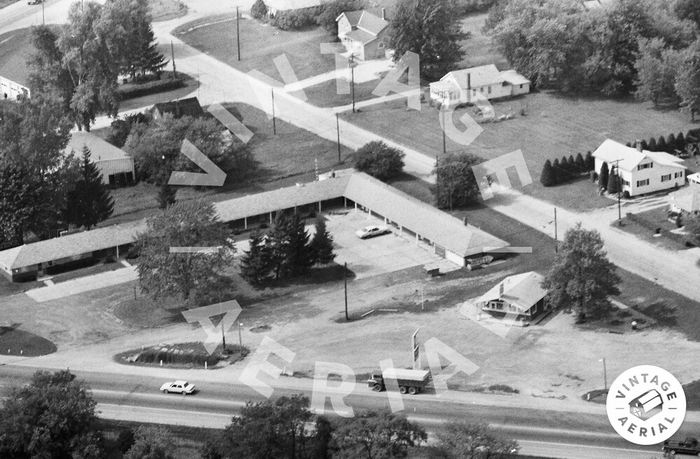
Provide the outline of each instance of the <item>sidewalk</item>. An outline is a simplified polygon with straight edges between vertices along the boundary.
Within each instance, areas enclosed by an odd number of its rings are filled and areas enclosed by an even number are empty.
[[[138,278],[136,267],[131,266],[114,270],[70,280],[29,290],[24,293],[37,302],[44,302],[110,286],[132,281]]]

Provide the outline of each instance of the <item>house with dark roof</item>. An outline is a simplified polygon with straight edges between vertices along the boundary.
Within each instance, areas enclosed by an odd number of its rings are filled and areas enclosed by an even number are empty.
[[[480,66],[449,72],[438,81],[430,84],[430,97],[432,101],[448,107],[463,104],[473,103],[480,98],[490,100],[511,97],[529,93],[531,81],[513,70],[499,71],[494,64]]]
[[[108,184],[114,187],[127,185],[133,183],[135,179],[134,159],[121,149],[113,145],[92,133],[83,131],[71,132],[71,136],[64,153],[74,153],[78,158],[82,157],[83,148],[86,147],[90,150],[90,158],[100,172],[103,184]]]
[[[152,109],[153,119],[159,119],[166,113],[171,114],[174,118],[179,118],[183,116],[189,116],[194,118],[198,118],[204,116],[204,111],[197,98],[198,97],[192,97],[173,101],[155,104]]]
[[[541,285],[545,277],[535,272],[527,272],[507,277],[504,279],[475,301],[475,305],[484,311],[500,317],[506,317],[518,321],[531,321],[549,308],[546,299],[547,292]]]
[[[361,60],[384,58],[389,42],[389,23],[385,17],[384,9],[382,9],[382,17],[377,16],[366,10],[353,11],[341,13],[336,19],[338,27],[338,37],[348,51]]]
[[[469,259],[485,254],[507,253],[508,243],[491,235],[364,173],[353,173],[254,194],[215,203],[214,208],[219,219],[235,229],[246,230],[252,225],[261,223],[272,224],[276,212],[290,210],[305,215],[311,211],[320,212],[333,207],[353,207],[381,219],[398,234],[411,237],[415,242],[429,248],[437,254],[460,266],[466,266]],[[123,255],[131,244],[136,240],[137,234],[147,228],[146,220],[129,224],[109,226],[28,244],[0,251],[0,272],[11,280],[34,279],[39,274],[54,266],[92,257],[116,256]]]

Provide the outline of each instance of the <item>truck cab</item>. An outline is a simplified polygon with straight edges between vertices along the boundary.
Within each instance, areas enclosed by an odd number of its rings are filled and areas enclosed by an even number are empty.
[[[694,455],[700,455],[700,445],[697,439],[692,437],[687,437],[684,441],[678,441],[668,440],[664,442],[662,450],[665,457],[673,457],[677,454]]]
[[[407,394],[414,395],[424,390],[430,379],[430,372],[427,370],[416,370],[389,368],[382,371],[377,371],[373,372],[367,382],[369,387],[374,391],[381,391],[389,389],[398,389],[401,394]]]

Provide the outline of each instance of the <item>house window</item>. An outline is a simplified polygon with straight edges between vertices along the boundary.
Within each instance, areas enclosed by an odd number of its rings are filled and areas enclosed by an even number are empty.
[[[488,94],[491,94],[492,93],[492,89],[491,86],[488,86]]]
[[[637,166],[637,170],[642,170],[647,168],[651,168],[653,167],[653,163],[647,163],[645,164],[641,164]]]
[[[640,187],[649,185],[649,179],[644,179],[646,180],[638,180],[636,183],[637,187]]]
[[[671,181],[671,174],[666,174],[668,175],[662,175],[661,178],[661,182]]]
[[[678,178],[683,177],[683,171],[678,172],[674,173],[674,178]]]
[[[622,179],[622,181],[623,185],[628,186],[630,185],[630,182],[628,180]]]
[[[519,87],[521,90],[523,88],[523,84],[520,84]]]

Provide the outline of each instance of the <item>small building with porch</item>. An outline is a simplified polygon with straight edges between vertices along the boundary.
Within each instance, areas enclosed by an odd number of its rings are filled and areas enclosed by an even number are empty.
[[[483,311],[487,312],[500,317],[507,317],[513,320],[529,322],[545,311],[549,309],[546,298],[547,292],[541,285],[544,279],[539,273],[532,271],[507,277],[500,282],[475,301],[475,305]]]

